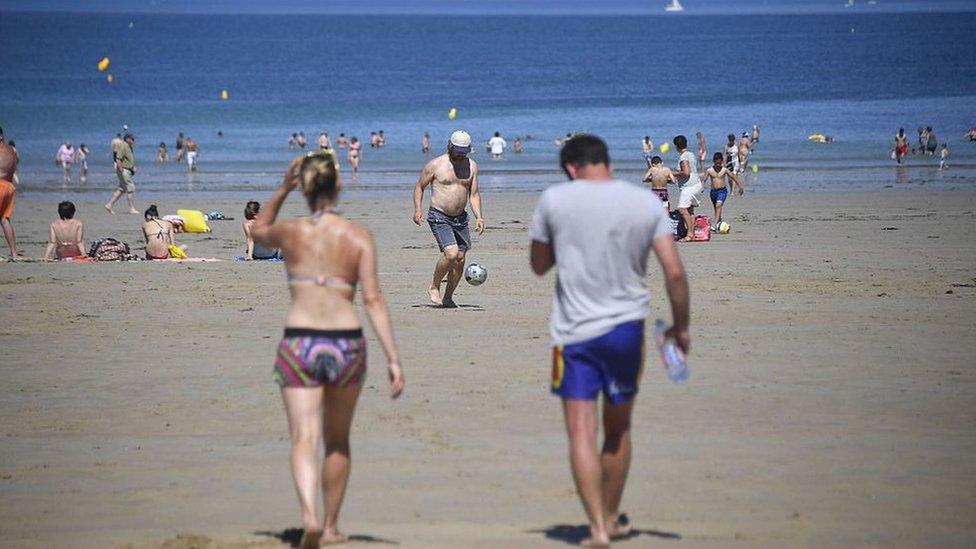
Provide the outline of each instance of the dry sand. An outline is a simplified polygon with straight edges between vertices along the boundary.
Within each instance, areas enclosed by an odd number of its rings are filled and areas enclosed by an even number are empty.
[[[976,190],[894,191],[865,194],[755,195],[731,201],[732,234],[681,248],[693,289],[692,380],[685,386],[670,385],[657,362],[647,371],[635,414],[635,458],[623,506],[641,534],[620,546],[672,545],[679,536],[683,546],[971,546],[976,543],[976,242]],[[0,263],[0,544],[9,546],[276,547],[294,538],[300,515],[288,472],[285,416],[269,371],[288,301],[280,263],[182,263],[121,264]],[[572,487],[558,401],[548,395],[549,356],[547,323],[553,278],[536,279],[527,268],[526,227],[536,195],[486,196],[489,227],[469,257],[490,269],[486,285],[460,288],[458,311],[428,308],[425,290],[436,253],[429,231],[411,224],[408,198],[363,198],[344,205],[345,214],[370,226],[379,241],[381,280],[390,302],[407,378],[406,395],[396,403],[387,399],[381,351],[372,338],[372,367],[353,429],[354,469],[341,526],[360,540],[414,547],[557,547],[582,535],[585,519]],[[54,203],[21,201],[14,220],[24,251],[41,256]],[[112,235],[140,244],[137,216],[105,214],[97,202],[78,204],[89,238]],[[243,250],[239,221],[213,223],[213,234],[184,236],[192,255],[230,258]],[[239,213],[242,205],[188,201],[159,204],[163,214],[185,206]],[[662,277],[652,268],[653,316],[663,314]],[[301,201],[292,200],[286,212],[301,213]]]

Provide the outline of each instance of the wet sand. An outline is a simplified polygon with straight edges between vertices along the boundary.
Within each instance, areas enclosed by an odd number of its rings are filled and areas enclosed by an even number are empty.
[[[669,384],[658,362],[649,363],[634,418],[635,454],[623,507],[641,533],[619,546],[667,545],[675,537],[696,546],[970,546],[976,543],[976,337],[976,190],[745,196],[728,204],[733,233],[680,248],[691,277],[693,309],[692,378],[684,387]],[[280,263],[0,263],[0,529],[3,546],[279,547],[295,538],[300,516],[287,467],[287,425],[270,369],[288,300]],[[548,394],[549,354],[547,325],[553,276],[537,280],[528,269],[526,227],[537,195],[486,195],[488,227],[469,257],[490,269],[486,285],[459,289],[457,311],[428,307],[425,290],[437,252],[428,229],[411,224],[408,198],[365,198],[343,205],[344,213],[372,228],[379,242],[381,280],[390,303],[407,378],[406,395],[396,403],[387,399],[382,354],[371,333],[371,369],[354,423],[354,468],[341,526],[360,541],[415,547],[556,547],[583,537],[585,518],[572,487],[559,403]],[[239,220],[212,223],[212,234],[182,236],[192,255],[228,259],[243,253],[240,204],[195,202],[159,203],[163,215],[182,207],[221,210]],[[20,201],[14,219],[22,249],[33,257],[42,255],[55,202]],[[78,204],[88,239],[112,235],[139,246],[139,217],[105,214],[98,201]],[[650,269],[655,317],[664,307],[661,275]],[[302,201],[293,198],[285,212],[302,213]]]

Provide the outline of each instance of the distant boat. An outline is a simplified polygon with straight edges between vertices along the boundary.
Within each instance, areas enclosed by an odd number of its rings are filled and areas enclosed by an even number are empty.
[[[845,9],[846,8],[849,8],[854,6],[854,0],[848,0],[846,4],[844,4]]]
[[[684,8],[681,4],[679,0],[672,0],[671,3],[666,6],[665,11],[668,12],[683,12]]]

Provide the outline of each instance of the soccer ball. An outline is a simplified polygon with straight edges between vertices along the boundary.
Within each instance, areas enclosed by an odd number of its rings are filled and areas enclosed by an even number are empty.
[[[721,234],[727,234],[730,232],[731,228],[730,224],[724,221],[723,221],[719,223],[718,228],[718,232]]]
[[[483,283],[487,279],[488,273],[486,268],[478,264],[471,264],[466,269],[464,275],[466,281],[473,286],[477,286]]]

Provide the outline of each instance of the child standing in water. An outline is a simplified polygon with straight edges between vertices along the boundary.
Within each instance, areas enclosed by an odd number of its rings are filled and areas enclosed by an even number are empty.
[[[723,208],[724,202],[728,196],[728,189],[727,178],[730,178],[738,189],[739,195],[744,194],[744,189],[738,177],[727,166],[723,165],[723,154],[718,152],[713,155],[713,165],[706,170],[702,177],[703,183],[706,178],[711,178],[711,183],[710,198],[712,202],[714,210],[714,223],[713,230],[717,230],[717,226],[722,220]]]
[[[940,165],[939,170],[944,171],[947,167],[947,159],[949,155],[949,151],[947,146],[944,142],[941,147],[940,158]]]

